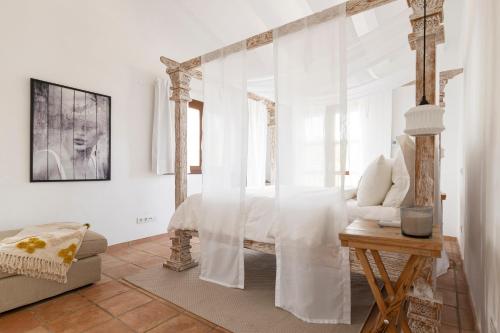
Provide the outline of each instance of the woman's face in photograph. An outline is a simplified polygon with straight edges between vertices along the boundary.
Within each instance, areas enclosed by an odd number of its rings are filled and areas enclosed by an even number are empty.
[[[75,121],[74,133],[74,137],[73,142],[75,150],[80,151],[92,148],[97,145],[98,137],[97,128],[95,120],[94,121],[88,120],[83,120],[79,121]]]
[[[75,103],[73,135],[73,143],[75,151],[84,151],[92,148],[96,146],[100,136],[98,129],[96,115],[96,102],[95,95],[91,95],[87,94],[86,100]]]

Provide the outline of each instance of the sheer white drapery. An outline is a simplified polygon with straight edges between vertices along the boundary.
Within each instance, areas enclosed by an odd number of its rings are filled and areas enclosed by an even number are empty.
[[[391,156],[391,132],[392,110],[392,89],[386,89],[378,92],[354,99],[349,99],[348,104],[348,136],[347,155],[349,175],[346,180],[347,187],[357,187],[360,178],[362,174],[371,161],[382,154],[388,158]]]
[[[152,170],[158,175],[170,174],[174,173],[175,149],[175,109],[172,101],[169,100],[170,94],[170,80],[167,78],[157,78],[155,82],[154,109],[153,131],[152,140]]]
[[[274,47],[278,137],[277,195],[278,215],[275,225],[275,240],[277,260],[276,305],[289,311],[302,320],[319,323],[350,323],[350,279],[348,251],[340,247],[338,234],[348,224],[341,188],[344,182],[341,174],[345,167],[346,79],[345,46],[345,5],[340,5],[324,13],[325,20],[301,20],[274,31]]]
[[[250,99],[248,99],[248,156],[247,179],[247,187],[261,187],[265,185],[266,177],[266,162],[267,140],[267,108],[263,102]]]
[[[408,35],[412,31],[407,19],[412,10],[402,3],[400,11],[394,10],[392,16],[383,20],[378,20],[368,32],[359,36],[348,35],[347,59],[348,75],[348,165],[349,175],[346,179],[346,187],[357,187],[360,178],[364,170],[372,160],[381,154],[387,157],[391,157],[391,132],[394,140],[398,136],[403,134],[403,127],[398,127],[396,132],[392,132],[391,125],[394,119],[398,121],[397,117],[393,119],[393,105],[392,94],[394,90],[415,79],[415,56],[408,43]],[[401,118],[408,108],[401,108]],[[410,100],[414,104],[414,93]],[[395,10],[399,4],[394,4]]]
[[[200,264],[201,268],[200,278],[229,287],[243,288],[244,284],[243,242],[244,236],[244,208],[248,141],[248,107],[245,70],[246,43],[237,43],[216,54],[217,59],[210,59],[210,55],[202,58],[202,66],[204,78],[204,105],[203,126],[205,133],[203,143],[204,161],[203,159],[202,214],[199,229],[201,252]]]

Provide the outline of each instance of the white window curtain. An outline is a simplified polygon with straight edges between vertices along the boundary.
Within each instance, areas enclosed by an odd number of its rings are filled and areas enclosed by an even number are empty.
[[[248,99],[248,151],[247,185],[247,187],[261,187],[265,186],[266,176],[267,125],[267,109],[263,102],[251,99]]]
[[[169,100],[170,94],[170,80],[167,78],[157,78],[155,82],[154,107],[153,133],[152,138],[152,171],[159,175],[170,174],[174,174],[175,148],[175,109],[174,102]]]
[[[199,229],[201,252],[200,262],[201,268],[200,279],[231,287],[244,288],[243,242],[244,236],[244,205],[247,161],[248,137],[248,107],[245,70],[246,43],[239,43],[229,47],[218,53],[203,57],[202,64],[204,79],[204,105],[203,126],[205,133],[203,143],[204,158],[203,162],[202,213]]]
[[[391,134],[392,112],[392,89],[386,89],[378,92],[354,99],[349,99],[348,104],[348,141],[347,150],[349,175],[346,180],[346,187],[357,187],[360,178],[362,174],[371,161],[382,154],[387,158],[391,158]]]
[[[325,12],[323,22],[302,20],[274,31],[274,45],[278,138],[277,199],[279,214],[276,224],[276,251],[277,259],[276,306],[283,308],[305,321],[319,323],[350,323],[350,276],[348,251],[340,247],[338,235],[348,223],[341,190],[343,178],[340,173],[345,170],[346,80],[345,37],[345,3]]]

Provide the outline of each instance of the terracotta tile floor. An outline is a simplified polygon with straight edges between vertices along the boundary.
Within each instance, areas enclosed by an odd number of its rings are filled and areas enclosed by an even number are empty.
[[[169,255],[169,236],[166,234],[112,246],[102,255],[103,267],[102,280],[95,284],[31,305],[5,313],[0,315],[0,332],[13,333],[28,332],[32,333],[63,332],[98,332],[109,333],[136,332],[215,333],[228,331],[193,314],[179,307],[126,282],[123,277],[162,263]],[[456,240],[447,239],[445,246],[453,264],[447,274],[438,279],[437,288],[442,293],[445,305],[442,317],[442,333],[457,332],[461,333],[474,332],[475,323],[473,317],[458,247]],[[193,243],[197,244],[197,239],[193,239]],[[194,246],[195,250],[200,247]]]
[[[444,333],[458,332],[463,333],[470,333],[477,332],[469,294],[469,290],[463,269],[463,263],[460,254],[458,243],[454,238],[447,237],[445,240],[445,248],[450,260],[450,267],[448,271],[445,275],[439,277],[437,281],[437,291],[443,295],[443,300],[444,306],[442,316],[442,323],[441,332]]]
[[[63,332],[121,333],[135,332],[215,333],[228,331],[190,313],[175,305],[157,297],[126,282],[123,277],[139,272],[143,269],[162,264],[170,254],[169,241],[169,235],[161,235],[112,246],[102,255],[103,271],[101,282],[43,301],[14,310],[0,315],[0,333],[15,333],[28,332],[32,333]]]

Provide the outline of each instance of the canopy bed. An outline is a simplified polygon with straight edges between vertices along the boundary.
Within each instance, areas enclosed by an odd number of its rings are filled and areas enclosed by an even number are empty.
[[[179,272],[199,264],[191,258],[190,243],[191,236],[200,236],[202,261],[200,278],[226,286],[243,288],[243,247],[263,252],[276,254],[278,263],[276,286],[276,304],[306,321],[320,323],[349,323],[350,299],[349,288],[341,288],[350,282],[344,268],[349,266],[349,254],[341,249],[336,235],[347,226],[347,214],[370,215],[355,204],[346,210],[344,197],[347,147],[347,68],[345,18],[390,3],[395,0],[351,0],[341,4],[196,58],[180,63],[161,56],[172,82],[171,100],[175,102],[175,212],[170,228],[176,228],[172,241],[172,254],[165,267]],[[429,103],[435,103],[436,71],[436,45],[444,41],[442,8],[444,0],[429,0],[427,4],[427,44],[423,40],[424,3],[420,0],[406,0],[413,11],[410,20],[413,31],[407,36],[411,49],[416,51],[416,98],[417,104],[425,94]],[[246,189],[248,118],[247,97],[266,102],[270,124],[277,127],[277,134],[269,130],[267,134],[277,147],[271,163],[276,165],[276,189],[271,193],[254,193]],[[187,201],[186,114],[191,78],[203,79],[204,89],[203,195],[193,196]],[[416,136],[413,165],[408,165],[406,156],[402,155],[406,170],[415,176],[409,191],[416,206],[433,206],[439,218],[439,151],[434,135]],[[249,51],[272,44],[275,101],[248,93],[245,67]],[[396,279],[408,257],[380,252],[390,278]],[[336,298],[318,293],[307,295],[312,289],[322,287],[331,289]],[[432,278],[432,265],[429,261],[420,272],[429,283]],[[303,133],[304,125],[316,122],[323,131]],[[363,272],[355,256],[350,255],[351,270]],[[393,219],[397,208],[382,207],[389,216],[379,219]],[[352,69],[371,59],[360,57],[358,62],[349,64]],[[305,305],[297,305],[296,299],[311,299],[315,301]],[[297,262],[308,263],[309,274],[305,273]],[[420,83],[424,80],[421,70],[425,70],[425,92]],[[331,286],[331,280],[339,284],[334,290]],[[423,60],[424,44],[426,53],[426,67]],[[349,89],[349,94],[356,95],[357,89]],[[317,148],[302,149],[313,143]],[[315,224],[318,229],[306,228]]]

